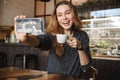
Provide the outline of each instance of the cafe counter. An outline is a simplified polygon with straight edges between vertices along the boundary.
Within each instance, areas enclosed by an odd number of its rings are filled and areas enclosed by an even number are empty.
[[[7,67],[13,67],[14,65],[15,54],[31,54],[38,55],[39,60],[38,58],[39,61],[38,62],[38,69],[45,70],[46,70],[47,66],[47,55],[46,55],[41,51],[40,50],[40,49],[30,46],[20,43],[0,43],[0,52],[3,52],[7,54]]]
[[[96,69],[97,67],[98,71],[97,80],[120,80],[120,74],[119,76],[120,72],[120,55],[92,55],[93,60],[92,64]]]
[[[120,55],[92,55],[93,60],[94,59],[98,59],[109,60],[118,60],[119,62],[120,58]]]

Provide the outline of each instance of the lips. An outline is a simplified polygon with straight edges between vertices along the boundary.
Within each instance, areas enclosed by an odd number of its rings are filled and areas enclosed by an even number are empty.
[[[70,21],[64,21],[62,24],[67,26],[68,25],[70,24]]]

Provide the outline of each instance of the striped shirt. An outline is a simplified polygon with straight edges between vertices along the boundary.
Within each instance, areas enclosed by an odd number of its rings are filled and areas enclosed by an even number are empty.
[[[81,75],[82,70],[84,70],[88,68],[90,64],[82,66],[81,66],[79,57],[78,52],[79,51],[75,48],[70,47],[66,42],[64,45],[64,55],[61,57],[57,56],[55,50],[54,46],[53,45],[53,36],[49,33],[47,33],[43,35],[38,35],[37,37],[40,41],[40,45],[37,47],[40,48],[42,50],[49,50],[48,61],[48,73],[61,74],[68,76],[73,76],[80,77]],[[79,40],[80,40],[81,43],[84,49],[90,60],[91,62],[91,57],[89,47],[89,38],[86,32],[82,31],[79,31],[75,30],[73,36],[74,37],[75,37]]]

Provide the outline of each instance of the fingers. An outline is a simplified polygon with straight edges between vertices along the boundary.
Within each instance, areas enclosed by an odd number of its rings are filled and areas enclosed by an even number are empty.
[[[27,17],[23,15],[19,15],[15,17],[14,18],[14,29],[16,38],[21,41],[25,41],[26,37],[25,39],[26,35],[26,33],[20,33],[19,31],[19,34],[16,30],[17,25],[16,27],[16,20],[18,19],[22,19]]]
[[[77,46],[77,39],[74,37],[68,36],[67,42],[69,46],[73,47],[74,48],[78,47]]]
[[[19,15],[21,16],[17,15],[14,19],[15,22],[18,18],[23,19],[21,18],[26,18],[26,16],[24,15]]]
[[[16,34],[16,20],[19,19],[26,18],[26,16],[24,15],[17,15],[14,19],[14,30]]]

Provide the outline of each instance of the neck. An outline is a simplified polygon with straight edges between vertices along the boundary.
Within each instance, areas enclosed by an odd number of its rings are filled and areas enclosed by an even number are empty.
[[[63,32],[69,36],[73,36],[73,31],[71,30],[66,30]]]

